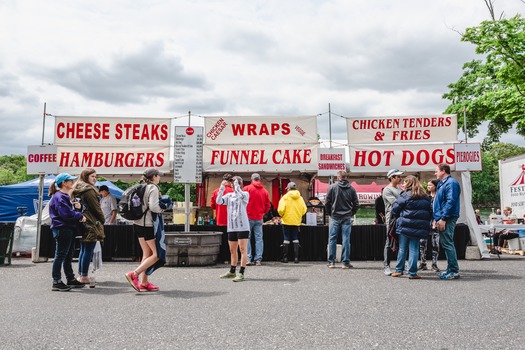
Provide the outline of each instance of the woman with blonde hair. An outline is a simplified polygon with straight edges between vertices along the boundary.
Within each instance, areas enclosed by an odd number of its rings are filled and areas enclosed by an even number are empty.
[[[105,218],[100,206],[100,194],[96,186],[97,176],[95,169],[91,168],[86,168],[81,173],[76,183],[74,184],[72,194],[74,200],[79,199],[82,205],[82,212],[86,218],[85,227],[80,243],[80,249],[78,261],[78,265],[79,281],[85,284],[90,283],[89,276],[89,267],[92,259],[95,246],[97,241],[103,242],[105,237],[104,228]]]
[[[392,214],[396,219],[396,231],[399,235],[399,248],[396,267],[396,271],[392,275],[392,277],[398,277],[402,275],[404,270],[407,250],[409,250],[408,271],[410,279],[418,279],[422,278],[417,274],[418,265],[419,243],[421,238],[426,238],[430,233],[432,217],[432,206],[430,198],[426,193],[416,176],[410,175],[405,178],[404,183],[405,188],[393,205],[392,210]]]

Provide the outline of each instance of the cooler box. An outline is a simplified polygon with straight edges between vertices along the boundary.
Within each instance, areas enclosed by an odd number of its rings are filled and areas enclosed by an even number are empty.
[[[521,229],[523,230],[518,230],[517,232],[519,236],[519,238],[525,238],[525,230]]]
[[[525,237],[521,238],[519,238],[520,242],[520,250],[525,250]]]
[[[513,239],[509,239],[508,242],[508,246],[509,250],[520,250],[520,238],[515,238]]]

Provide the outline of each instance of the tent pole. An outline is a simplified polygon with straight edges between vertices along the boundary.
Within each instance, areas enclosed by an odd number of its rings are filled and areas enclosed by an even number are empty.
[[[34,262],[40,262],[47,261],[47,259],[40,259],[40,245],[41,235],[42,213],[43,195],[45,174],[40,174],[39,177],[38,202],[37,223],[36,244],[35,253],[31,260]],[[45,123],[46,113],[46,103],[44,103],[43,117],[42,138],[41,145],[44,145]]]

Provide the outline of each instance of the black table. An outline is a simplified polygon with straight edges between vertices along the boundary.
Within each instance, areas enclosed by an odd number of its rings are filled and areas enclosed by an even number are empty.
[[[103,261],[115,261],[124,260],[135,261],[141,258],[142,252],[131,225],[105,225],[106,239],[102,247]],[[385,225],[354,225],[351,231],[351,261],[366,260],[382,261],[386,229]],[[328,226],[301,226],[299,237],[301,247],[300,252],[300,261],[327,261],[327,255],[326,250],[328,242]],[[263,232],[264,246],[263,261],[277,261],[281,258],[282,252],[281,246],[283,237],[281,225],[263,225]],[[456,248],[458,259],[464,259],[467,246],[470,240],[468,226],[459,223],[456,227],[454,241]],[[55,244],[49,225],[43,225],[41,230],[40,257],[54,258]],[[224,228],[213,225],[190,225],[190,231],[208,231],[224,232]],[[221,250],[218,261],[229,260],[227,242],[223,240]],[[184,231],[184,225],[165,225],[165,232],[179,232]],[[427,258],[431,260],[431,242],[429,237]],[[445,258],[444,251],[440,250],[439,260]],[[338,243],[342,240],[339,236]]]

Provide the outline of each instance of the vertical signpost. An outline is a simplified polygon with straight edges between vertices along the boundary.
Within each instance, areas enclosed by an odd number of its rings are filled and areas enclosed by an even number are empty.
[[[185,229],[186,233],[190,231],[190,218],[191,208],[189,207],[190,201],[190,183],[202,183],[203,149],[203,127],[181,126],[175,126],[175,137],[174,174],[174,183],[185,183],[185,216],[186,214]]]

